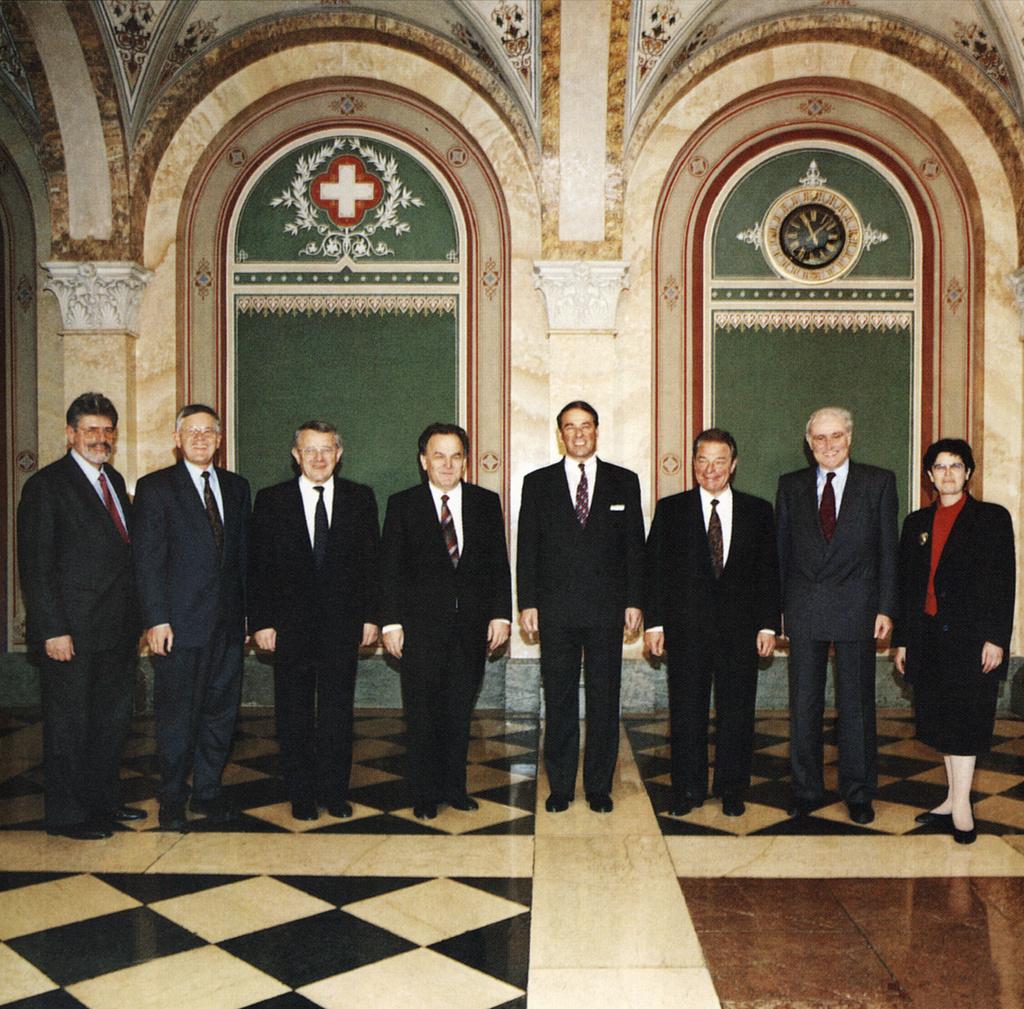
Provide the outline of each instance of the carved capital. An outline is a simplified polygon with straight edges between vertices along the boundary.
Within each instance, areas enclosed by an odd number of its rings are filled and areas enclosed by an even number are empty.
[[[622,261],[537,261],[534,265],[534,286],[542,292],[547,308],[549,332],[616,334],[616,313],[620,292],[628,287],[627,276],[629,263]]]
[[[1009,283],[1013,292],[1016,305],[1020,318],[1019,337],[1024,342],[1024,267],[1022,267],[1007,276],[1008,283]]]
[[[138,336],[137,323],[142,294],[153,273],[133,263],[122,262],[50,262],[42,264],[48,276],[44,289],[53,292],[59,303],[64,333],[95,332],[126,332]]]

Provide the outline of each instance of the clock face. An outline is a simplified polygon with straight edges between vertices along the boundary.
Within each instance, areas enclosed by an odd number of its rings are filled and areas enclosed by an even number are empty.
[[[863,231],[859,216],[850,202],[838,192],[821,186],[802,186],[782,194],[770,207],[763,224],[762,249],[772,268],[783,278],[807,284],[822,284],[837,280],[846,275],[856,264],[862,250]]]
[[[822,204],[808,203],[797,207],[784,218],[781,227],[781,244],[783,252],[794,264],[812,269],[819,269],[832,263],[841,253],[846,243],[846,232],[842,222],[832,209]]]

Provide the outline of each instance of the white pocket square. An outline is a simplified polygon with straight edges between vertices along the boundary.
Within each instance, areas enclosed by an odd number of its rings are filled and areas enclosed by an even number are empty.
[[[609,508],[610,511],[625,511],[625,504],[612,504]]]

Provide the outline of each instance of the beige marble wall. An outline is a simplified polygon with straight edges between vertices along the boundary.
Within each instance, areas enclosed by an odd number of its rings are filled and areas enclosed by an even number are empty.
[[[1015,231],[1015,210],[1010,188],[998,157],[985,132],[958,96],[931,76],[885,53],[845,44],[817,44],[813,46],[788,46],[757,52],[727,64],[722,70],[710,74],[665,114],[639,151],[633,152],[628,170],[622,258],[632,262],[630,291],[620,307],[621,339],[650,357],[650,308],[653,296],[650,258],[651,223],[665,176],[679,150],[710,115],[746,92],[767,84],[821,74],[883,87],[911,102],[943,130],[966,163],[981,201],[985,247],[985,338],[982,400],[976,405],[984,424],[984,496],[1005,505],[1015,517],[1020,554],[1024,484],[1022,469],[1022,389],[1024,374],[1024,346],[1018,337],[1019,320],[1006,276],[1022,262]],[[1019,605],[1014,653],[1021,653],[1024,600]],[[1024,596],[1024,565],[1018,575],[1018,601]]]

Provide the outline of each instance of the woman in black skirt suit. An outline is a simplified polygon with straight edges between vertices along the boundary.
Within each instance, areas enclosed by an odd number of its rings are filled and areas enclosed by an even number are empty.
[[[918,739],[944,753],[948,790],[945,800],[933,810],[918,815],[917,822],[948,827],[958,843],[971,844],[976,836],[970,796],[976,756],[990,750],[999,684],[1006,677],[1014,608],[1015,586],[1014,536],[1010,515],[1004,507],[974,499],[965,491],[975,466],[970,444],[960,439],[941,439],[928,447],[923,465],[939,496],[931,506],[909,514],[904,523],[900,547],[900,610],[893,636],[896,667],[913,686]]]

